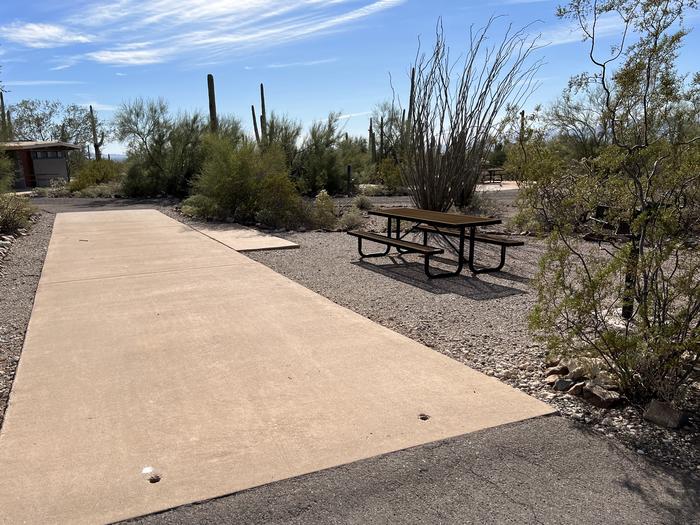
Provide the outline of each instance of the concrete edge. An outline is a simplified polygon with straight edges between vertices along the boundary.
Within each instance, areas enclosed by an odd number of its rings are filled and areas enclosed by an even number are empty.
[[[554,407],[550,405],[552,410],[551,412],[505,423],[498,425],[423,443],[368,457],[336,465],[318,470],[314,470],[297,475],[250,487],[240,490],[211,497],[140,515],[109,523],[106,525],[117,525],[123,523],[132,523],[141,518],[163,514],[180,509],[202,505],[225,498],[257,490],[263,487],[293,480],[301,480],[325,472],[359,463],[371,461],[394,454],[417,449],[438,446],[471,435],[509,427],[544,418],[561,417],[560,412]]]

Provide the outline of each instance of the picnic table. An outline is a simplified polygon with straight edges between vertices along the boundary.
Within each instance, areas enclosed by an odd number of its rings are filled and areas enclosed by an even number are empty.
[[[482,183],[493,183],[498,182],[499,184],[503,182],[503,174],[505,171],[505,169],[501,167],[493,167],[485,169],[487,175],[482,177]],[[497,182],[496,178],[498,176],[499,180]],[[488,180],[484,179],[488,178]]]
[[[362,258],[387,256],[393,246],[400,254],[415,253],[423,255],[425,272],[429,278],[434,278],[455,276],[460,274],[466,261],[471,272],[475,274],[501,270],[504,264],[506,247],[522,245],[522,241],[514,241],[477,233],[478,227],[500,224],[501,220],[497,218],[431,211],[413,208],[388,208],[384,209],[371,210],[369,214],[388,218],[386,235],[363,231],[349,231],[348,234],[358,238],[358,252]],[[458,256],[456,271],[435,273],[430,270],[430,257],[444,252],[443,248],[428,246],[428,234],[438,235],[444,239]],[[477,267],[474,260],[474,250],[476,242],[501,245],[501,261],[497,267]],[[363,239],[386,245],[386,249],[381,252],[365,254],[362,249]],[[405,236],[414,231],[423,232],[423,244],[403,240]],[[401,221],[409,221],[415,225],[402,234],[401,229]],[[456,247],[449,238],[457,238],[458,242]],[[468,242],[468,257],[465,257],[465,247]]]

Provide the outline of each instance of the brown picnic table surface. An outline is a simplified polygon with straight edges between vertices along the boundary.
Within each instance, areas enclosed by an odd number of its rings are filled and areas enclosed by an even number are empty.
[[[392,219],[405,220],[430,224],[434,226],[455,227],[465,226],[474,227],[500,224],[502,221],[498,218],[432,211],[414,208],[386,208],[384,209],[371,210],[367,213],[373,215],[386,217]]]
[[[391,247],[395,247],[400,253],[421,253],[425,259],[425,273],[431,278],[455,276],[460,274],[466,261],[473,274],[499,270],[502,264],[497,268],[477,268],[474,263],[474,245],[479,239],[476,233],[476,227],[500,224],[501,220],[497,218],[433,211],[414,208],[387,208],[368,211],[372,215],[386,217],[388,221],[386,238],[367,232],[347,232],[358,238],[358,251],[362,257],[379,257],[387,255]],[[429,261],[431,256],[442,253],[442,249],[434,248],[427,245],[428,231],[422,228],[423,236],[423,245],[401,240],[410,232],[421,229],[425,224],[434,227],[429,233],[441,235],[458,255],[456,271],[435,273],[431,272]],[[387,248],[384,252],[364,254],[362,250],[362,239],[385,244]],[[415,223],[414,227],[401,235],[401,220]],[[449,240],[447,236],[458,237],[459,242],[457,247]],[[468,242],[468,257],[465,257],[465,246]]]

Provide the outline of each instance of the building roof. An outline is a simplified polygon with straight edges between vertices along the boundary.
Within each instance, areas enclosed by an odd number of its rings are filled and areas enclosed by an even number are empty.
[[[0,149],[8,151],[27,150],[79,150],[82,148],[75,144],[58,141],[12,141],[10,142],[0,142]]]

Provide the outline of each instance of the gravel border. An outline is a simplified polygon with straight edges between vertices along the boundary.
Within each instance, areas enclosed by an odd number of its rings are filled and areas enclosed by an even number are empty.
[[[23,346],[24,338],[31,314],[36,290],[38,284],[52,231],[55,215],[43,212],[34,217],[34,221],[26,236],[20,236],[15,239],[4,258],[0,262],[0,430],[2,424],[17,366]]]

